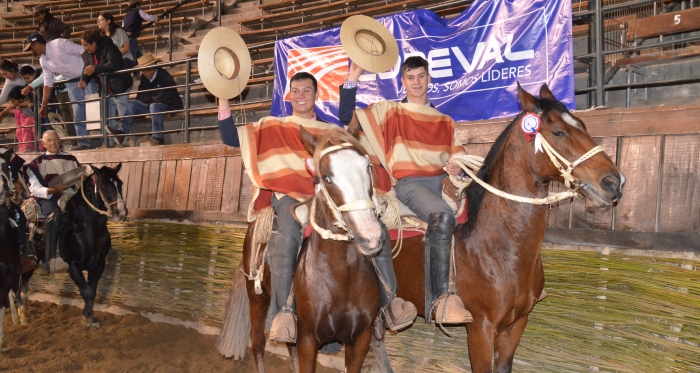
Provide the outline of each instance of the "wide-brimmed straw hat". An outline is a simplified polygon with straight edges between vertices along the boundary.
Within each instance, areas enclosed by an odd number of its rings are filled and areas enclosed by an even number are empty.
[[[32,12],[35,14],[41,11],[46,11],[49,9],[44,5],[39,5],[32,8]]]
[[[376,20],[370,17],[362,15],[356,15],[348,18],[344,21],[341,27],[340,34],[341,43],[348,57],[356,64],[367,71],[375,73],[380,73],[388,71],[396,64],[398,57],[398,45],[393,35],[386,27]]]
[[[162,61],[161,57],[151,55],[153,54],[151,53],[147,53],[137,59],[137,66],[140,67],[151,65],[159,62]]]
[[[81,176],[86,173],[86,166],[80,166],[72,170],[66,172],[54,178],[48,183],[50,188],[51,187],[58,185],[66,187],[72,186],[81,180]]]
[[[228,99],[238,96],[246,87],[251,73],[251,57],[245,42],[234,30],[224,27],[218,27],[210,31],[201,42],[198,53],[198,67],[200,78],[204,86],[210,93],[219,98]]]

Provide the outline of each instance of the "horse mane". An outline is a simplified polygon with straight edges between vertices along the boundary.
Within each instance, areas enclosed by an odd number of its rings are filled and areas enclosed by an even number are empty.
[[[358,140],[346,131],[339,128],[335,128],[330,130],[318,137],[315,151],[313,155],[314,163],[315,167],[319,167],[320,163],[320,155],[322,151],[331,146],[338,145],[344,143],[351,143],[356,151],[365,157],[368,154]]]
[[[462,240],[469,237],[475,224],[482,205],[485,188],[473,181],[463,192],[467,199],[468,217],[466,223],[462,226],[460,234]],[[486,180],[495,161],[515,124],[523,114],[521,113],[504,129],[493,144],[486,157],[483,165],[476,174],[479,179]]]

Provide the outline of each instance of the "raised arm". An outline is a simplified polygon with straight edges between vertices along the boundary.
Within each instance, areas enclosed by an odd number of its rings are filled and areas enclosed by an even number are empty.
[[[344,126],[348,126],[352,120],[354,111],[356,108],[356,99],[357,85],[360,77],[364,71],[364,70],[353,62],[350,67],[348,77],[343,86],[339,87],[340,98],[339,109],[339,120]]]
[[[233,147],[239,147],[240,143],[237,130],[234,123],[231,113],[228,99],[219,99],[218,116],[218,123],[221,137],[224,144]]]

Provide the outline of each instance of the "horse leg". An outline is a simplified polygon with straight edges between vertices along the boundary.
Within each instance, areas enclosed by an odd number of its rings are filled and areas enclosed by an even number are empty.
[[[492,360],[493,356],[495,332],[493,324],[488,324],[486,321],[480,320],[482,322],[475,322],[467,324],[468,338],[468,346],[472,372],[475,373],[492,373]]]
[[[293,370],[294,373],[299,373],[299,365],[298,352],[296,344],[287,344],[288,352],[290,356],[291,361]]]
[[[102,260],[98,260],[98,266],[93,270],[88,268],[88,282],[89,294],[85,304],[85,311],[84,313],[91,322],[90,326],[95,328],[99,328],[100,326],[99,322],[95,318],[93,313],[94,301],[95,301],[98,283],[102,275],[105,268],[105,262],[103,257]]]
[[[360,373],[366,356],[370,348],[372,337],[372,327],[368,328],[360,334],[353,345],[346,345],[345,358],[346,373]]]
[[[379,373],[393,373],[388,355],[385,346],[385,331],[384,324],[380,315],[377,315],[373,324],[373,329],[371,345],[378,367]]]
[[[300,330],[297,330],[297,349],[299,368],[299,373],[311,373],[315,372],[317,355],[320,346],[317,341],[316,336],[312,333],[304,333]],[[347,349],[346,351],[346,357],[347,355]]]
[[[264,373],[264,364],[263,360],[264,356],[266,342],[265,329],[266,325],[267,313],[270,303],[270,297],[265,290],[259,295],[255,293],[252,281],[246,281],[246,286],[248,289],[248,296],[250,308],[251,336],[251,345],[252,353],[254,357],[258,373]]]
[[[518,319],[508,328],[496,337],[495,342],[495,360],[494,365],[496,373],[510,373],[512,370],[512,365],[515,351],[518,346],[528,320],[528,315],[527,315]]]
[[[33,271],[21,275],[21,280],[19,296],[20,302],[20,321],[22,325],[27,325],[29,316],[28,309],[28,287],[29,281],[33,273]]]
[[[90,300],[90,287],[85,278],[82,271],[78,270],[73,263],[69,263],[69,267],[68,271],[70,278],[75,282],[78,287],[85,304],[82,323],[88,327],[92,325],[92,303]]]
[[[0,322],[0,352],[4,353],[8,351],[8,349],[5,344],[3,330],[4,323],[5,307],[3,306],[4,307],[0,307],[0,316],[2,316]]]

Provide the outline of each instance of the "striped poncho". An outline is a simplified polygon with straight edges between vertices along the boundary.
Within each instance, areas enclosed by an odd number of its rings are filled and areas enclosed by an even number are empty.
[[[429,106],[410,103],[400,103],[388,101],[383,101],[355,111],[355,117],[363,129],[366,139],[365,147],[368,151],[373,153],[386,168],[392,179],[392,185],[397,180],[405,177],[418,176],[437,176],[444,173],[443,169],[448,159],[455,155],[467,154],[455,134],[455,123],[450,117]]]
[[[253,199],[248,211],[248,219],[253,221],[253,216],[263,208],[269,206],[272,192],[287,195],[300,201],[308,199],[314,194],[313,178],[306,168],[304,159],[311,157],[303,145],[301,137],[300,126],[313,135],[317,137],[329,130],[337,127],[336,125],[293,116],[280,117],[263,117],[256,123],[238,128],[242,157],[246,171],[255,188]]]

